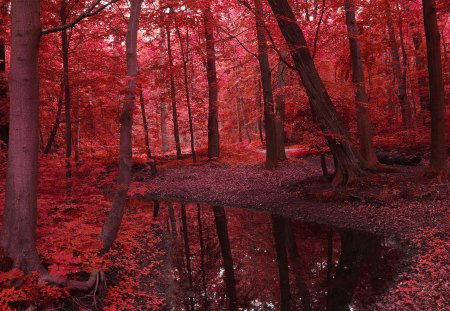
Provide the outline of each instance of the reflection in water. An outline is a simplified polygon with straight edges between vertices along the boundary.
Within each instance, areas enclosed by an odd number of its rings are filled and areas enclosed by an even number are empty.
[[[173,203],[155,202],[154,214],[163,229],[167,229],[167,237],[170,242],[168,265],[170,265],[171,277],[176,285],[168,303],[172,310],[349,310],[367,310],[376,297],[395,275],[400,263],[401,252],[383,245],[383,239],[363,232],[338,229],[248,210]]]

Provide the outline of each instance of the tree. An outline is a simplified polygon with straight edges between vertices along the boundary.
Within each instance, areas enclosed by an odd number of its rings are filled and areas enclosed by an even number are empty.
[[[332,183],[335,186],[345,184],[354,180],[359,176],[364,175],[364,169],[368,166],[363,160],[358,152],[354,147],[347,131],[344,127],[338,115],[329,95],[326,90],[323,82],[316,69],[304,36],[302,31],[297,23],[291,8],[287,0],[268,0],[283,35],[288,45],[293,60],[298,71],[314,112],[320,124],[328,144],[335,159],[335,172]]]
[[[265,27],[263,17],[263,8],[260,0],[254,0],[258,47],[258,60],[260,68],[262,88],[263,88],[264,116],[264,124],[266,136],[266,163],[265,161],[266,168],[273,168],[277,166],[277,136],[275,122],[274,102],[273,98],[271,73],[267,49],[267,45],[265,33]]]
[[[275,122],[277,139],[276,143],[277,149],[277,156],[278,160],[283,161],[287,159],[285,149],[285,142],[286,136],[284,127],[285,117],[285,92],[284,88],[286,84],[286,74],[288,67],[283,61],[287,56],[288,52],[284,49],[280,51],[281,56],[277,68],[276,77],[276,81],[275,85],[278,90],[278,92],[275,97],[276,108],[276,117]]]
[[[447,166],[446,129],[445,118],[446,114],[445,95],[443,77],[443,72],[441,60],[441,53],[440,36],[438,28],[436,12],[436,5],[434,0],[423,0],[423,13],[425,30],[427,47],[428,71],[429,75],[430,97],[431,127],[431,153],[429,169],[430,173],[441,179],[446,179],[448,175]]]
[[[368,99],[366,93],[362,59],[361,54],[361,50],[358,38],[358,30],[355,15],[355,11],[354,0],[345,0],[344,6],[345,8],[346,23],[349,40],[352,69],[353,80],[355,91],[355,97],[356,113],[358,133],[361,154],[368,164],[372,165],[376,165],[378,162],[372,142],[372,130],[367,109],[368,103]]]
[[[127,74],[128,78],[127,87],[120,119],[121,124],[120,131],[120,146],[119,169],[115,192],[111,209],[104,224],[99,238],[103,243],[102,253],[107,252],[111,247],[118,233],[125,209],[128,191],[131,180],[132,172],[132,135],[133,115],[137,86],[138,70],[137,47],[137,41],[139,26],[139,19],[141,12],[141,7],[143,0],[132,0],[131,2],[126,41]]]
[[[216,68],[216,58],[214,34],[213,30],[214,20],[209,0],[208,0],[203,12],[203,16],[206,42],[206,62],[209,98],[208,113],[208,158],[210,159],[219,158],[220,152],[218,118],[218,88]]]

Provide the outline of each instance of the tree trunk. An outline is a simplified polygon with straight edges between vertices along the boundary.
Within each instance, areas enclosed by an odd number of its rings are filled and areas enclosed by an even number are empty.
[[[240,97],[236,98],[236,116],[237,122],[238,138],[238,142],[241,143],[243,141],[242,136],[241,118],[240,105]]]
[[[69,43],[67,35],[67,28],[61,31],[63,66],[64,97],[65,115],[65,130],[66,152],[65,156],[66,166],[66,177],[71,179],[72,175],[71,161],[72,149],[72,137],[71,104],[71,93],[69,81]],[[67,4],[66,0],[62,0],[61,4],[60,13],[60,20],[63,25],[67,23],[67,18],[66,14]],[[71,187],[70,182],[68,187]]]
[[[141,89],[140,88],[139,93],[140,103],[142,115],[144,131],[144,135],[146,147],[147,158],[150,163],[151,170],[151,174],[154,175],[158,172],[157,171],[156,162],[152,155],[150,144],[150,140],[148,130],[148,125],[146,116],[144,99],[143,94],[143,90]]]
[[[291,54],[304,86],[316,116],[320,124],[332,153],[337,160],[337,164],[332,182],[333,186],[346,184],[354,180],[359,176],[363,175],[366,164],[358,152],[354,147],[347,131],[343,125],[319,75],[315,67],[302,31],[298,25],[289,3],[285,0],[268,0],[277,20],[281,31],[289,47]]]
[[[44,150],[44,154],[48,154],[50,151],[53,143],[56,136],[59,125],[61,122],[60,118],[61,116],[63,99],[64,87],[64,83],[61,83],[61,89],[60,94],[58,99],[56,116],[55,117],[55,121],[49,136],[49,138]]]
[[[189,85],[188,70],[187,65],[189,61],[189,34],[188,29],[186,35],[186,51],[184,48],[180,31],[178,26],[176,24],[176,29],[179,40],[183,63],[184,83],[188,113],[189,128],[191,147],[191,151],[193,163],[196,163],[195,141],[192,117],[191,107],[190,98],[191,100]]]
[[[372,129],[367,109],[368,104],[368,100],[366,92],[361,50],[358,38],[358,31],[355,14],[354,0],[345,0],[345,10],[346,22],[349,39],[352,71],[355,94],[356,113],[358,134],[361,154],[369,165],[374,166],[378,163],[372,141]]]
[[[234,272],[234,268],[233,261],[230,244],[228,233],[227,221],[225,212],[224,208],[220,207],[213,207],[214,216],[217,232],[218,237],[221,250],[223,262],[225,273],[225,282],[227,291],[228,303],[229,310],[233,311],[238,309],[236,289],[236,282]]]
[[[176,150],[176,155],[178,159],[182,154],[181,151],[179,133],[178,117],[177,112],[176,92],[175,85],[175,80],[173,64],[173,60],[171,44],[171,33],[169,25],[167,23],[166,27],[167,45],[168,58],[169,64],[170,88],[170,92],[172,107],[173,130]]]
[[[422,37],[420,31],[414,31],[412,35],[414,48],[415,52],[415,63],[418,77],[417,78],[419,96],[419,100],[421,111],[420,116],[421,114],[422,123],[425,124],[427,123],[429,119],[428,115],[430,110],[428,83],[425,71],[426,70],[425,65],[426,60],[422,53]]]
[[[446,115],[445,96],[442,65],[441,60],[440,37],[437,20],[436,11],[436,5],[434,0],[423,0],[423,10],[427,49],[428,67],[430,91],[431,132],[431,153],[429,169],[430,173],[437,176],[438,178],[446,180],[448,175],[447,163],[446,130],[445,119]]]
[[[273,234],[275,243],[276,253],[276,261],[278,265],[279,275],[279,281],[281,296],[281,311],[291,311],[291,296],[289,280],[289,271],[287,254],[286,249],[286,232],[283,218],[273,215],[272,214],[271,218]]]
[[[2,241],[2,247],[5,254],[13,260],[15,267],[20,269],[27,273],[32,271],[41,270],[40,260],[35,246],[36,232],[37,204],[37,186],[39,135],[39,118],[38,107],[39,89],[38,66],[38,53],[40,37],[40,31],[39,0],[13,0],[11,10],[11,58],[9,79],[10,99],[10,128],[5,205],[3,216]]]
[[[257,90],[255,100],[256,98],[256,103],[258,114],[258,118],[257,122],[258,130],[259,135],[262,146],[266,145],[265,144],[264,136],[262,127],[263,122],[262,121],[261,114],[262,102],[261,97],[262,93],[260,79],[258,79],[257,81],[256,79],[257,85]]]
[[[220,154],[219,132],[218,119],[218,88],[216,68],[215,39],[214,41],[214,20],[209,2],[208,3],[203,13],[206,43],[207,61],[207,76],[209,95],[208,118],[208,158],[211,159],[218,158]]]
[[[276,87],[279,91],[275,97],[276,109],[276,120],[275,120],[277,140],[276,142],[277,150],[277,156],[278,160],[282,161],[287,160],[285,149],[285,141],[286,137],[284,128],[285,114],[285,101],[284,88],[286,84],[286,77],[287,67],[285,63],[280,59],[277,67],[276,78]],[[283,58],[287,58],[287,53],[284,49],[280,52]]]
[[[77,88],[76,96],[75,117],[76,126],[75,137],[75,143],[74,141],[75,149],[75,153],[74,157],[75,165],[78,167],[80,164],[80,134],[81,130],[80,109],[80,86],[78,83]],[[78,65],[78,77],[79,79],[80,68]]]
[[[271,73],[268,55],[266,38],[265,33],[265,27],[263,17],[264,14],[262,4],[260,0],[254,0],[258,47],[258,58],[260,69],[263,92],[264,110],[264,125],[266,136],[266,160],[265,164],[266,168],[273,168],[277,166],[277,136],[275,124],[274,102],[273,97]]]
[[[133,113],[137,83],[138,70],[137,51],[137,37],[139,26],[139,19],[143,0],[131,0],[130,14],[126,39],[126,46],[127,68],[128,82],[121,115],[119,168],[118,177],[116,184],[116,189],[113,200],[111,209],[108,215],[99,238],[103,243],[102,253],[107,252],[111,247],[118,233],[125,209],[126,201],[132,173],[132,135]]]
[[[389,36],[389,40],[392,62],[393,71],[397,84],[397,95],[400,102],[401,111],[403,124],[405,128],[410,128],[413,126],[413,122],[411,106],[407,96],[406,83],[406,75],[402,73],[402,70],[400,62],[399,48],[397,43],[394,25],[391,15],[390,7],[387,7],[386,12],[387,21]],[[387,5],[389,6],[389,2]]]

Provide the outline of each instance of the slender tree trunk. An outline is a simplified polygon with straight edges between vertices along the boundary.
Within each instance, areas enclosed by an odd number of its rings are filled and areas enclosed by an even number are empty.
[[[39,90],[38,67],[38,54],[40,34],[39,0],[13,0],[11,10],[11,58],[9,78],[10,102],[10,129],[5,204],[3,215],[2,246],[4,253],[13,260],[15,267],[24,271],[25,273],[41,269],[40,259],[37,253],[35,242],[36,237],[37,199],[37,186],[39,135],[39,119],[38,106]]]
[[[218,86],[216,68],[216,61],[215,42],[213,28],[214,30],[214,20],[209,2],[208,2],[203,13],[206,42],[207,62],[207,76],[209,95],[208,118],[208,158],[211,159],[218,158],[220,154],[220,150],[218,118]]]
[[[173,204],[174,203],[170,202],[168,204],[169,217],[171,226],[172,234],[176,236],[177,234],[177,224],[174,211]]]
[[[223,262],[225,273],[225,282],[227,290],[228,304],[228,309],[232,311],[238,310],[237,298],[236,289],[236,282],[234,272],[234,268],[233,261],[230,244],[228,233],[227,221],[225,212],[224,208],[220,207],[213,207],[213,209],[217,233],[221,250]]]
[[[268,0],[277,20],[281,31],[289,47],[291,54],[304,86],[316,116],[320,124],[332,153],[337,160],[337,164],[332,182],[333,186],[343,185],[352,181],[364,174],[364,169],[367,165],[353,145],[347,131],[343,125],[334,106],[316,69],[308,48],[304,35],[297,23],[295,17],[287,0]]]
[[[144,135],[146,147],[147,158],[150,163],[151,170],[151,174],[154,175],[157,173],[157,169],[156,162],[152,155],[150,144],[150,140],[148,130],[148,124],[146,116],[145,108],[145,104],[143,94],[143,90],[141,89],[140,88],[139,93],[140,103],[142,115],[144,131]]]
[[[258,59],[260,67],[262,87],[263,89],[264,113],[264,125],[266,136],[266,160],[265,164],[266,168],[273,168],[277,166],[277,136],[275,124],[274,101],[273,97],[271,73],[268,55],[266,38],[265,33],[265,27],[263,17],[263,9],[261,0],[254,0],[258,46]]]
[[[428,83],[426,74],[426,70],[425,66],[426,62],[425,58],[422,53],[422,37],[420,31],[413,31],[412,35],[415,52],[415,63],[418,76],[417,79],[419,96],[419,100],[421,111],[420,115],[422,120],[423,125],[427,123],[427,115],[429,114],[430,110],[429,96]]]
[[[80,87],[81,86],[77,85],[76,99],[75,114],[76,129],[75,136],[75,153],[74,157],[75,165],[78,167],[80,164],[80,133],[81,129],[80,110]],[[78,73],[80,73],[80,69],[78,65]]]
[[[178,26],[176,24],[176,29],[180,44],[181,51],[183,63],[184,83],[188,113],[189,128],[191,147],[191,151],[193,163],[196,163],[195,141],[192,117],[191,107],[190,98],[191,100],[189,85],[188,70],[187,65],[189,61],[189,34],[188,29],[186,35],[186,51],[184,48],[180,31]]]
[[[445,95],[441,57],[440,37],[437,20],[436,11],[436,5],[434,0],[423,0],[423,13],[427,47],[428,69],[429,74],[430,96],[431,126],[431,153],[429,169],[432,175],[437,175],[438,178],[446,180],[448,175],[447,161],[446,132],[446,127],[445,120],[446,114]]]
[[[377,164],[378,162],[372,142],[372,129],[367,109],[368,104],[368,100],[366,92],[361,50],[358,38],[358,31],[355,14],[354,0],[345,0],[345,10],[347,30],[349,38],[351,61],[352,65],[353,85],[354,83],[357,124],[358,134],[361,154],[368,164],[373,166]]]
[[[283,218],[273,215],[271,217],[273,234],[275,242],[276,253],[277,255],[276,260],[278,265],[279,275],[279,280],[281,296],[281,311],[291,311],[291,296],[289,280],[289,276],[288,261],[286,249],[286,233]]]
[[[59,125],[61,122],[60,118],[61,116],[63,99],[64,89],[64,83],[61,83],[61,89],[60,94],[58,99],[56,116],[55,117],[55,121],[49,136],[48,141],[46,145],[44,150],[44,154],[48,154],[50,151],[56,136]]]
[[[287,65],[282,61],[280,59],[277,67],[276,78],[276,87],[279,91],[275,97],[276,109],[276,117],[275,121],[276,129],[277,140],[276,144],[277,148],[277,156],[278,160],[282,161],[287,160],[285,149],[285,141],[286,137],[284,128],[285,114],[285,101],[284,88],[286,84],[286,79]],[[283,49],[281,52],[282,57],[287,58],[287,52]]]
[[[132,172],[132,135],[133,113],[137,83],[138,70],[137,51],[137,37],[139,26],[139,19],[143,0],[131,0],[130,14],[126,39],[126,48],[128,84],[121,115],[119,169],[117,182],[111,210],[108,215],[99,237],[103,244],[102,253],[108,251],[111,247],[118,233],[125,209],[128,191],[131,180]]]
[[[71,179],[72,175],[72,166],[71,162],[72,150],[72,131],[71,108],[71,93],[69,81],[69,43],[67,33],[67,28],[61,31],[62,48],[63,62],[63,73],[64,91],[65,121],[65,128],[66,152],[65,156],[66,166],[66,177]],[[62,0],[61,4],[60,13],[60,20],[63,25],[66,24],[67,20],[66,12],[67,8],[67,4],[66,0]],[[70,181],[68,186],[71,187]]]
[[[171,33],[169,25],[167,23],[166,27],[167,47],[169,66],[170,85],[170,89],[172,108],[173,129],[177,158],[182,156],[181,150],[179,134],[179,128],[178,121],[177,106],[176,97],[175,80],[173,62],[172,50],[171,43]]]
[[[411,128],[413,124],[412,112],[411,107],[409,100],[407,96],[406,83],[406,76],[402,72],[401,64],[400,61],[399,48],[397,43],[394,24],[391,15],[391,11],[389,7],[386,10],[387,21],[389,36],[389,40],[392,62],[393,71],[397,84],[397,95],[400,102],[401,111],[403,124],[405,128]],[[387,5],[389,6],[389,2]]]

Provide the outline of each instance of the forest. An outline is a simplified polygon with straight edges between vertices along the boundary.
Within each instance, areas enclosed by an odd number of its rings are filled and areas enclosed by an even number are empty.
[[[444,0],[0,0],[0,310],[330,310],[448,310],[450,306],[449,172],[450,4]]]

